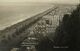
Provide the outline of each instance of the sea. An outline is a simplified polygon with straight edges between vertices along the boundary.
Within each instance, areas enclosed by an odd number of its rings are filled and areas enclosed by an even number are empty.
[[[54,5],[50,3],[33,3],[27,2],[29,3],[25,2],[24,3],[20,2],[22,3],[14,2],[8,2],[6,3],[0,3],[0,30],[2,30],[9,26],[14,25],[12,24],[17,24],[17,23],[29,18],[35,15],[45,11],[46,10],[52,7],[54,7]]]

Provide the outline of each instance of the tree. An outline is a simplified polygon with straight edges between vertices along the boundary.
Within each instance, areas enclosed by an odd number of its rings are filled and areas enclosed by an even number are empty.
[[[75,11],[74,9],[72,13],[70,14],[72,15],[64,15],[62,23],[58,28],[57,32],[56,30],[57,34],[57,38],[55,40],[56,45],[63,46],[67,46],[71,48],[80,48],[80,5],[78,5]]]

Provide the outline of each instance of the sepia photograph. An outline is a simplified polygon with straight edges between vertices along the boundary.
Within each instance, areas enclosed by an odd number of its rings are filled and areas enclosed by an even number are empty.
[[[80,28],[79,30],[80,26],[80,0],[0,0],[0,51],[70,51],[67,49],[71,49],[71,51],[72,51],[75,49],[75,51],[79,50],[76,48],[80,48]],[[59,50],[60,49],[62,50]]]

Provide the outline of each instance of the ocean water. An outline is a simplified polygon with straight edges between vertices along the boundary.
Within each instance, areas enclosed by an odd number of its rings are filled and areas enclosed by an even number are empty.
[[[42,12],[54,6],[54,5],[46,3],[1,3],[0,6],[0,30],[2,30],[7,27],[17,23],[26,19],[30,18],[30,17]]]

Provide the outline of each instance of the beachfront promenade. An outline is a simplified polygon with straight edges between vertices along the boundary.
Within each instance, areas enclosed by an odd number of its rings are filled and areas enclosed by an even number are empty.
[[[31,17],[30,18],[16,24],[9,27],[8,27],[0,32],[0,51],[9,51],[14,48],[16,48],[21,49],[18,47],[24,47],[25,46],[29,48],[27,49],[33,48],[37,43],[38,45],[38,42],[42,39],[47,36],[49,39],[53,41],[51,38],[55,36],[54,35],[55,30],[59,25],[65,13],[66,14],[70,14],[71,10],[70,12],[71,8],[67,7],[63,7],[62,9],[62,5],[60,8],[60,6],[56,6],[56,7],[48,9],[49,10],[44,11],[44,12]]]

